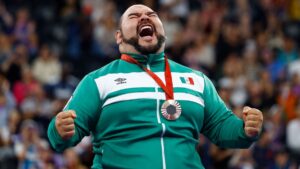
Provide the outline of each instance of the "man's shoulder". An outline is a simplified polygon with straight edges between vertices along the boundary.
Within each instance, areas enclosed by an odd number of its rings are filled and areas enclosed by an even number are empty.
[[[96,79],[102,76],[104,76],[110,73],[117,73],[117,72],[119,69],[120,59],[117,59],[113,61],[93,71],[87,74],[86,76],[90,76],[91,78]]]
[[[187,73],[192,73],[199,76],[204,77],[205,75],[204,73],[198,70],[196,70],[192,68],[188,67],[174,61],[170,60],[169,61],[172,72]]]

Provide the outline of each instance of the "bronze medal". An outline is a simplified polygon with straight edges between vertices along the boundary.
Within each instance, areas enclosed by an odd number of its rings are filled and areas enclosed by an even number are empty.
[[[166,100],[163,104],[161,108],[161,112],[164,117],[168,120],[175,120],[179,118],[181,114],[181,107],[179,103],[177,101],[173,100]]]

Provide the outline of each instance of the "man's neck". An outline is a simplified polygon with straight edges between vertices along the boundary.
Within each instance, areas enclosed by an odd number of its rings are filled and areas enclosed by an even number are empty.
[[[123,44],[119,46],[119,49],[120,53],[128,53],[132,54],[145,55],[145,56],[148,55],[152,55],[159,54],[163,52],[164,52],[164,45],[161,46],[161,47],[157,52],[149,54],[143,54],[138,51],[131,45],[125,44]]]
[[[159,52],[161,53],[148,54],[146,55],[134,53],[123,53],[121,54],[125,54],[130,56],[137,60],[137,61],[141,63],[145,63],[150,64],[159,62],[164,61],[164,59],[165,53],[163,52]]]

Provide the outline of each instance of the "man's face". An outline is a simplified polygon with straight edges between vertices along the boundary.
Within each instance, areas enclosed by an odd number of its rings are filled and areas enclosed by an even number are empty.
[[[121,25],[121,35],[122,43],[126,43],[133,46],[136,50],[142,54],[156,53],[162,46],[165,41],[165,33],[161,22],[157,14],[151,9],[143,5],[134,5],[129,8],[125,12],[122,17]]]

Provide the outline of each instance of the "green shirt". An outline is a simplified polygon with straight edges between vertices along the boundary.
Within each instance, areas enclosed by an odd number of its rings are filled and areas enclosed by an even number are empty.
[[[92,168],[119,169],[198,169],[204,168],[196,150],[199,134],[202,133],[218,146],[226,148],[248,148],[255,139],[248,138],[244,132],[243,121],[233,114],[226,106],[217,93],[212,83],[204,74],[169,60],[172,76],[174,91],[174,99],[180,103],[182,110],[181,116],[176,121],[170,121],[164,118],[161,113],[161,106],[165,100],[165,93],[149,75],[136,65],[119,59],[85,76],[77,87],[64,110],[75,110],[77,117],[75,121],[76,131],[74,136],[68,140],[63,140],[59,135],[55,127],[55,117],[48,127],[48,135],[51,145],[60,152],[69,147],[74,146],[85,136],[92,134],[93,149],[95,156]],[[130,55],[149,68],[164,81],[164,53],[146,56],[138,55]]]

